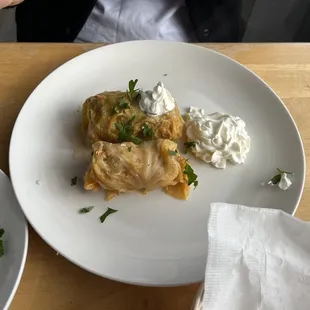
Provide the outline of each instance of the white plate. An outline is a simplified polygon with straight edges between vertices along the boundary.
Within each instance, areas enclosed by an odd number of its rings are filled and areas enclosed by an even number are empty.
[[[23,271],[27,255],[28,241],[28,232],[26,220],[18,203],[9,179],[0,169],[0,193],[1,197],[0,204],[0,228],[4,229],[5,232],[2,238],[4,245],[4,256],[0,257],[0,309],[7,310],[14,296],[20,281]]]
[[[10,148],[10,168],[16,194],[29,221],[46,242],[74,263],[96,274],[121,281],[149,285],[173,285],[195,282],[203,279],[207,247],[206,222],[209,202],[219,201],[264,207],[276,207],[292,214],[299,202],[304,182],[305,164],[303,148],[299,134],[290,115],[280,100],[265,83],[244,67],[228,58],[207,49],[180,43],[137,41],[113,45],[91,51],[72,60],[57,69],[40,84],[26,102],[15,125]],[[139,78],[139,86],[149,90],[161,79],[175,97],[182,111],[192,105],[203,108],[208,112],[221,111],[244,118],[248,131],[252,138],[252,147],[245,165],[236,167],[231,165],[223,172],[197,160],[192,160],[192,164],[199,177],[199,186],[191,195],[188,201],[180,201],[166,195],[159,190],[144,196],[137,193],[122,195],[108,203],[103,200],[104,194],[87,192],[82,189],[81,182],[75,187],[70,186],[71,178],[77,175],[81,178],[88,162],[77,154],[81,143],[77,128],[81,118],[79,108],[87,97],[106,90],[126,89],[129,79]],[[261,187],[261,182],[269,179],[276,171],[277,167],[295,172],[293,186],[286,192],[271,188]],[[120,211],[111,215],[104,224],[100,224],[98,217],[105,212],[107,206]],[[95,205],[91,213],[83,215],[78,214],[79,208]]]

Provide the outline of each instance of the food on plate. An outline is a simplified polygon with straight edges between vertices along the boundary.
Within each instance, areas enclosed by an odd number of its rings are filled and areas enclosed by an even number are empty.
[[[0,229],[0,256],[1,258],[4,254],[4,246],[3,242],[2,237],[5,232],[5,231],[4,229]]]
[[[218,112],[205,115],[204,110],[193,107],[190,107],[189,111],[186,115],[186,121],[185,126],[186,138],[185,149],[190,151],[197,157],[208,163],[211,163],[214,167],[222,169],[226,168],[227,160],[234,164],[240,164],[244,163],[249,152],[250,148],[250,138],[245,128],[246,126],[244,121],[238,117],[236,117]]]
[[[162,115],[172,111],[176,107],[176,103],[170,92],[165,88],[163,82],[158,82],[156,86],[151,90],[144,92],[140,92],[139,107],[143,111],[148,115],[154,117]]]
[[[138,191],[145,193],[159,187],[163,188],[166,193],[176,198],[185,200],[188,198],[191,184],[198,185],[197,176],[187,161],[181,155],[177,150],[177,144],[171,140],[165,139],[160,139],[152,141],[146,141],[138,145],[131,142],[127,142],[114,144],[108,142],[100,141],[93,144],[93,153],[92,162],[84,176],[84,188],[87,190],[96,190],[102,187],[106,193],[106,200],[110,200],[118,194],[127,192]]]
[[[72,178],[71,181],[71,186],[75,186],[77,183],[77,176],[76,176]]]
[[[277,174],[273,177],[271,179],[268,183],[268,185],[277,186],[282,190],[286,190],[292,185],[292,181],[289,179],[288,175],[293,175],[294,173],[281,170],[282,169],[277,168],[278,174]]]
[[[118,212],[119,211],[108,207],[107,211],[103,214],[100,216],[100,222],[103,223],[109,215],[113,214],[114,213]]]
[[[95,206],[88,206],[90,207],[85,207],[80,209],[79,212],[81,214],[83,214],[91,212],[94,207]]]
[[[82,130],[86,138],[90,143],[94,143],[98,141],[108,141],[113,143],[129,141],[138,144],[144,141],[155,139],[168,139],[175,140],[182,137],[183,131],[184,121],[180,113],[178,107],[174,99],[161,82],[156,85],[153,90],[144,92],[136,88],[137,80],[129,82],[129,87],[126,92],[116,91],[107,91],[88,98],[83,104],[82,125]]]

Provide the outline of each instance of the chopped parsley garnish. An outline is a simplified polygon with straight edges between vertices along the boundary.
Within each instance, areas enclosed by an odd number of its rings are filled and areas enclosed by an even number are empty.
[[[71,181],[71,186],[75,186],[77,183],[77,176],[76,176],[72,178]]]
[[[282,169],[277,168],[277,170],[279,173],[272,177],[268,183],[269,184],[273,185],[277,185],[281,180],[282,174],[293,175],[294,173],[281,170]]]
[[[177,155],[178,151],[176,150],[172,151],[174,150],[169,150],[168,148],[168,153],[170,156],[174,156]]]
[[[143,126],[143,130],[142,132],[144,137],[150,137],[153,141],[155,137],[155,135],[154,128],[149,128],[148,124],[144,124]]]
[[[101,214],[100,219],[101,223],[103,223],[109,215],[114,213],[118,211],[118,210],[113,209],[108,207],[107,211],[102,215]]]
[[[95,206],[91,206],[89,207],[85,207],[80,209],[79,212],[81,214],[89,213],[94,207]]]
[[[113,108],[113,112],[116,114],[120,113],[119,105],[117,104],[115,104]]]
[[[289,172],[282,170],[278,168],[277,167],[277,171],[282,174],[284,173],[288,175],[294,175],[294,173],[293,172]]]
[[[281,174],[278,174],[273,177],[271,179],[268,183],[269,184],[276,185],[280,182],[281,178]]]
[[[3,240],[0,239],[0,256],[1,258],[4,254],[4,249]]]
[[[114,105],[113,110],[114,113],[119,113],[122,111],[120,110],[130,109],[130,107],[129,103],[128,103],[123,99],[125,98],[121,98],[119,103]]]
[[[192,147],[195,147],[197,143],[196,141],[191,141],[189,142],[185,142],[184,145],[185,149],[185,153],[187,153],[188,149]]]
[[[134,79],[136,80],[130,80],[129,82],[128,89],[127,93],[131,101],[137,97],[139,95],[140,91],[139,89],[136,89],[136,85],[138,81],[138,79]]]
[[[188,185],[189,185],[193,184],[195,188],[198,186],[198,179],[197,181],[198,176],[194,173],[194,171],[190,165],[186,163],[185,168],[183,173],[187,175],[188,179]]]
[[[142,139],[139,138],[133,135],[130,137],[130,141],[137,145],[141,144],[142,143]]]
[[[0,239],[0,256],[1,258],[4,254],[4,246],[3,241],[4,240]],[[5,231],[4,229],[0,229],[0,238],[2,238],[2,237],[5,232]]]
[[[135,118],[135,116],[134,116],[125,124],[116,121],[115,126],[118,131],[118,138],[120,142],[124,142],[128,141],[132,142],[136,144],[139,144],[143,141],[141,139],[133,135],[132,121],[133,122]]]
[[[130,109],[130,105],[126,102],[125,101],[123,97],[122,99],[121,99],[119,104],[120,108],[125,109]]]
[[[128,147],[128,152],[131,152],[132,148],[133,147]]]

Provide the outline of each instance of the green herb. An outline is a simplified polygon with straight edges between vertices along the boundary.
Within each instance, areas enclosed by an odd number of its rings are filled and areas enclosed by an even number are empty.
[[[75,186],[77,183],[77,176],[76,176],[72,178],[71,181],[71,186]]]
[[[129,103],[128,103],[123,99],[125,98],[121,98],[119,103],[114,105],[113,110],[113,112],[117,114],[121,112],[121,110],[130,109],[130,107]]]
[[[273,185],[277,185],[281,180],[282,173],[283,175],[284,173],[289,175],[293,175],[295,173],[285,171],[278,168],[277,167],[277,171],[280,173],[272,177],[268,183],[269,184]]]
[[[268,183],[269,184],[276,185],[280,182],[281,178],[281,174],[278,174],[273,177],[271,179]]]
[[[189,142],[185,142],[184,145],[185,149],[185,153],[187,153],[188,149],[192,147],[195,147],[197,143],[196,141],[191,141]]]
[[[125,109],[130,109],[130,105],[126,102],[125,103],[124,98],[121,99],[119,104],[120,108]]]
[[[197,181],[198,176],[194,173],[194,171],[190,165],[188,164],[186,164],[185,168],[183,173],[187,175],[188,179],[188,185],[189,185],[193,184],[195,188],[198,186],[198,179]]]
[[[138,81],[138,79],[134,79],[136,80],[130,80],[129,82],[128,89],[127,93],[131,101],[139,95],[140,91],[139,89],[136,89],[136,85]]]
[[[143,132],[142,132],[144,137],[151,137],[152,140],[154,140],[155,136],[154,128],[149,128],[148,124],[144,124],[143,128]]]
[[[4,254],[4,246],[3,241],[4,240],[0,239],[0,256],[1,258]],[[4,229],[0,229],[0,238],[2,238],[2,237],[5,232],[5,231]]]
[[[164,75],[165,76],[167,76],[166,72]]]
[[[132,148],[133,147],[128,147],[128,152],[131,152]]]
[[[131,135],[130,140],[132,142],[137,145],[141,144],[143,140],[133,135]]]
[[[113,112],[116,114],[120,113],[119,105],[117,104],[116,103],[113,107]]]
[[[134,116],[125,124],[116,121],[115,126],[118,131],[118,138],[120,142],[123,142],[130,141],[136,144],[140,144],[142,141],[141,139],[133,135],[132,131],[133,133],[132,123],[134,120],[136,116]]]
[[[108,208],[106,212],[102,215],[101,214],[100,219],[101,223],[103,223],[109,215],[114,213],[118,211],[119,210],[115,210],[111,208]]]
[[[284,173],[289,175],[293,175],[295,173],[285,171],[278,168],[277,167],[277,171],[282,174]]]
[[[82,214],[89,213],[94,207],[95,206],[91,206],[89,207],[85,207],[79,210],[79,213]]]
[[[168,150],[168,154],[171,156],[173,156],[177,155],[178,151],[177,150],[171,151],[173,150]]]
[[[0,256],[1,258],[4,254],[4,249],[3,240],[0,239]]]
[[[138,79],[134,79],[136,80],[130,80],[129,83],[129,92],[132,93],[136,91],[136,88],[135,88],[138,81]]]

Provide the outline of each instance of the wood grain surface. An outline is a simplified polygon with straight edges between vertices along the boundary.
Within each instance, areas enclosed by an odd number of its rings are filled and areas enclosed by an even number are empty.
[[[10,310],[144,310],[190,310],[193,299],[197,291],[199,284],[173,288],[158,288],[142,287],[124,284],[98,277],[87,272],[74,265],[56,253],[30,228],[30,236],[28,256],[24,273],[21,283],[11,306]],[[310,44],[209,44],[204,46],[218,51],[238,61],[255,72],[274,89],[283,100],[296,122],[302,137],[308,163],[310,154]],[[52,71],[68,60],[80,54],[99,46],[99,44],[24,44],[9,43],[0,45],[0,167],[8,175],[8,155],[10,136],[17,116],[26,99],[37,85]],[[310,220],[310,177],[308,172],[304,191],[296,216],[304,220]]]

